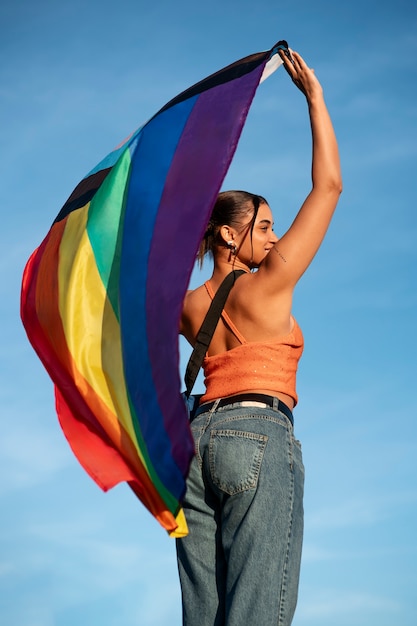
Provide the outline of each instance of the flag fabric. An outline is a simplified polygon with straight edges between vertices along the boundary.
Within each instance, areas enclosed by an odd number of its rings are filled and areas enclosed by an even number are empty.
[[[75,188],[53,223],[44,240],[28,260],[22,280],[21,317],[31,343],[54,383],[58,418],[70,446],[82,466],[104,491],[125,480],[149,511],[173,537],[188,534],[181,506],[189,465],[193,455],[193,444],[181,391],[178,332],[183,301],[201,239],[238,142],[250,106],[260,81],[282,63],[277,50],[286,48],[285,42],[279,42],[271,51],[251,55],[215,73],[173,99],[90,172]]]

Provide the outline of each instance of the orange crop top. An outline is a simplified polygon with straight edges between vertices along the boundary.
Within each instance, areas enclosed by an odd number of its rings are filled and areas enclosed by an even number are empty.
[[[224,310],[221,317],[240,342],[239,346],[220,354],[205,357],[203,364],[205,379],[206,392],[201,399],[201,403],[212,401],[218,398],[249,392],[256,389],[264,389],[286,394],[294,399],[294,406],[298,400],[296,391],[296,375],[298,364],[302,354],[304,344],[302,331],[293,317],[293,329],[287,334],[282,336],[271,342],[247,342],[234,325]],[[210,296],[213,297],[213,291],[207,281],[205,285]]]

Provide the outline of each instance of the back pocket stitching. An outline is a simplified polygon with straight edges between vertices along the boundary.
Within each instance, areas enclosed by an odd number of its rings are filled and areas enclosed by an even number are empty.
[[[229,495],[233,495],[255,489],[257,485],[265,448],[268,440],[268,436],[256,433],[232,430],[214,430],[210,433],[209,456],[211,477],[214,485],[223,492]],[[216,439],[220,442],[224,442],[226,438],[236,440],[245,440],[257,446],[251,446],[251,454],[247,466],[239,470],[240,476],[237,481],[237,471],[235,476],[230,476],[234,472],[232,466],[227,467],[227,462],[233,459],[232,454],[226,455],[226,466],[221,469],[229,471],[229,481],[222,480],[217,476],[216,467],[218,460],[216,462]],[[236,449],[233,454],[236,456]]]

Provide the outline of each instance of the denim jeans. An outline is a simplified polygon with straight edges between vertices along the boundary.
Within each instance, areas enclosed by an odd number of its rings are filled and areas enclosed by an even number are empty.
[[[184,508],[190,534],[176,542],[182,594],[184,626],[290,626],[297,600],[303,529],[303,506],[304,472],[300,444],[294,437],[292,425],[288,417],[275,408],[251,406],[244,402],[216,409],[216,403],[210,411],[197,414],[191,425],[197,451],[188,476]]]

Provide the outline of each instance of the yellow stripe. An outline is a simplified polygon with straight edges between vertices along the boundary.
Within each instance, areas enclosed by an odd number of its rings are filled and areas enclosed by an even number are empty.
[[[188,533],[188,528],[185,515],[183,509],[181,508],[178,513],[175,519],[178,526],[175,530],[168,532],[169,536],[173,538],[180,538],[185,537]]]
[[[124,379],[119,330],[119,325],[108,299],[98,271],[86,230],[89,203],[86,206],[73,212],[68,218],[60,247],[60,260],[58,273],[59,287],[59,309],[68,346],[79,371],[114,415],[114,425],[121,436],[120,422],[129,435],[148,474],[149,472],[139,448],[131,417]],[[103,371],[103,335],[106,352],[111,352],[111,358],[106,359],[106,371]]]

